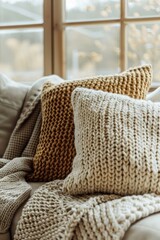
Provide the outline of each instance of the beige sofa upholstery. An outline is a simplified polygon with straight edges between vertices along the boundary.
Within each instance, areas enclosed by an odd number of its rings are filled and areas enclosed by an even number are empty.
[[[125,240],[160,240],[160,213],[159,213],[146,217],[148,218],[141,219],[143,220],[138,221],[132,225],[126,233],[124,238],[122,239]]]
[[[10,236],[10,232],[6,232],[8,233],[0,234],[0,240],[10,240],[11,239]]]
[[[0,157],[2,157],[9,141],[12,132],[15,126],[20,114],[27,92],[29,88],[29,86],[24,84],[14,82],[5,75],[1,73],[0,74]]]

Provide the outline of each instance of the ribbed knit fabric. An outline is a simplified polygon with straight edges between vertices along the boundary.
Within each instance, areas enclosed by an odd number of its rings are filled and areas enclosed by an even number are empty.
[[[43,83],[48,79],[54,84],[60,84],[64,80],[55,75],[47,77],[43,78],[34,83],[27,95],[20,117],[12,134],[8,145],[6,150],[4,154],[4,159],[0,158],[0,233],[6,232],[10,226],[13,217],[16,211],[23,202],[29,197],[31,189],[30,185],[25,181],[25,177],[27,173],[31,172],[31,166],[33,161],[32,157],[34,156],[36,148],[38,143],[41,125],[41,100],[40,96]]]
[[[67,81],[57,86],[52,85],[51,83],[45,84],[42,93],[42,127],[38,146],[33,160],[34,174],[30,178],[31,181],[48,181],[56,179],[63,179],[70,173],[73,159],[75,155],[74,138],[73,112],[71,104],[71,95],[73,90],[77,87],[85,87],[93,89],[102,89],[100,90],[116,93],[125,94],[132,97],[141,99],[146,97],[152,78],[151,74],[152,70],[150,65],[134,68],[133,68],[118,75],[110,76],[101,76],[73,81]]]
[[[52,75],[52,77],[44,77],[36,81],[32,86],[27,95],[22,111],[15,127],[11,136],[7,147],[3,156],[3,158],[8,159],[12,159],[14,158],[23,156],[28,157],[33,157],[35,154],[36,149],[39,141],[39,137],[41,126],[41,92],[43,84],[46,82],[46,79],[49,80],[55,85],[60,83],[64,80],[55,75]]]
[[[96,195],[72,196],[63,194],[62,190],[63,180],[55,180],[57,181],[47,183],[37,190],[25,206],[23,211],[15,233],[14,240],[65,240],[110,240],[118,240],[122,239],[125,233],[132,223],[153,213],[160,211],[160,196],[146,194],[142,196],[130,196],[121,198],[116,195]]]
[[[31,189],[30,185],[26,182],[25,181],[24,177],[25,177],[27,173],[31,171],[32,159],[33,158],[28,158],[20,157],[12,160],[12,161],[4,159],[0,159],[0,233],[2,233],[6,232],[9,228],[12,221],[12,219],[16,211],[25,200],[29,197]]]
[[[72,101],[74,112],[75,134],[76,157],[73,162],[73,167],[71,172],[64,181],[64,191],[71,194],[79,194],[99,192],[113,193],[123,195],[151,193],[155,193],[160,194],[160,103],[148,102],[144,100],[136,100],[127,96],[82,88],[78,88],[73,92]]]
[[[28,144],[33,133],[35,125],[37,126],[37,119],[40,114],[41,108],[41,103],[40,99],[41,90],[43,83],[44,82],[38,81],[32,87],[28,93],[27,98],[27,100],[24,105],[19,119],[13,131],[11,136],[7,147],[3,156],[3,158],[7,159],[11,159],[22,156],[23,152]],[[33,154],[32,157],[34,156],[35,152],[38,142],[39,137],[38,132],[37,133],[32,139],[31,148],[34,150],[31,150],[30,155]],[[38,121],[39,126],[39,130],[40,128],[42,123]]]

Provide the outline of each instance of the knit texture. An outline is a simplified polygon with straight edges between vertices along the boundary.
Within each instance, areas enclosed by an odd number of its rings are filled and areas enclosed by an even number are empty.
[[[48,181],[56,179],[63,179],[70,173],[73,159],[75,155],[74,138],[74,133],[73,112],[71,104],[71,94],[74,89],[79,86],[95,89],[102,89],[100,90],[116,93],[125,94],[132,97],[141,99],[145,97],[149,89],[152,77],[152,71],[150,65],[134,68],[133,68],[118,75],[110,76],[101,76],[73,81],[67,81],[57,86],[55,86],[50,83],[46,83],[42,91],[42,127],[38,146],[33,161],[34,173],[29,179],[33,181]]]
[[[63,79],[62,79],[55,75],[47,77],[43,78],[34,83],[27,95],[20,117],[12,134],[9,143],[5,152],[3,158],[4,159],[0,158],[0,233],[6,232],[9,228],[13,217],[16,211],[19,207],[30,195],[31,188],[29,184],[25,181],[25,177],[31,170],[31,166],[33,161],[33,157],[38,143],[41,125],[41,89],[44,82],[49,79],[55,84],[63,83]]]
[[[3,233],[7,231],[10,226],[13,217],[16,211],[24,201],[28,198],[30,194],[31,188],[24,178],[28,172],[31,172],[32,158],[28,158],[20,157],[21,158],[16,158],[11,161],[9,160],[4,159],[0,159],[0,233]]]
[[[38,145],[41,126],[41,119],[42,121],[41,112],[41,93],[42,87],[46,80],[50,80],[55,85],[60,83],[64,80],[55,75],[50,76],[52,77],[44,77],[36,81],[32,86],[26,97],[24,105],[18,121],[14,129],[7,147],[3,156],[3,158],[8,159],[12,159],[14,158],[23,156],[28,157],[33,157],[35,154],[37,146]]]
[[[72,96],[72,101],[74,112],[75,134],[76,157],[73,162],[73,168],[71,172],[64,181],[64,191],[71,194],[79,194],[99,192],[104,192],[125,195],[135,194],[154,193],[160,194],[160,104],[149,101],[133,99],[127,96],[82,88],[76,88]]]
[[[20,117],[11,136],[9,143],[5,151],[3,158],[4,159],[0,158],[0,222],[0,233],[6,232],[9,228],[13,217],[16,211],[25,200],[30,196],[31,188],[29,184],[25,181],[25,177],[31,170],[33,159],[38,142],[40,132],[41,122],[41,112],[40,94],[43,82],[44,81],[39,80],[32,86],[27,95],[24,104]]]
[[[41,117],[41,112],[40,114],[41,108],[41,97],[40,97],[42,85],[43,85],[43,82],[38,83],[32,87],[28,94],[27,99],[23,107],[20,117],[10,138],[10,140],[5,152],[3,158],[8,159],[12,159],[16,157],[19,157],[23,155],[23,152],[29,143],[30,140],[31,142],[30,149],[27,148],[30,156],[34,156],[38,143],[41,125],[41,119],[37,121],[39,114]],[[35,134],[34,128],[36,124],[37,128],[37,123],[38,125],[39,131]],[[32,137],[33,135],[34,134],[34,137]]]
[[[136,221],[153,213],[160,211],[160,196],[146,194],[142,196],[134,196],[122,197],[115,195],[101,195],[103,194],[96,195],[72,196],[64,194],[62,191],[63,180],[55,180],[57,181],[47,183],[38,189],[25,206],[23,210],[22,215],[18,223],[15,235],[14,240],[57,240],[98,240],[118,240],[122,239],[125,233],[132,223],[136,222]]]

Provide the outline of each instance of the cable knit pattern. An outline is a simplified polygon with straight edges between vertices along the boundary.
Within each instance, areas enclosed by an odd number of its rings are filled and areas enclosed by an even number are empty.
[[[98,192],[102,192],[113,193],[123,195],[151,193],[155,193],[160,194],[160,104],[142,100],[136,100],[124,95],[115,94],[81,88],[78,88],[73,91],[72,101],[74,112],[75,134],[76,157],[73,162],[73,167],[72,171],[64,181],[64,191],[73,194],[80,194]]]
[[[39,142],[33,162],[34,174],[28,178],[32,181],[50,181],[56,179],[63,179],[70,173],[73,159],[75,155],[74,138],[73,112],[71,104],[71,94],[74,89],[81,86],[93,89],[100,89],[104,91],[129,95],[129,96],[140,99],[145,98],[151,82],[152,76],[152,71],[150,65],[134,68],[133,68],[118,75],[110,76],[101,76],[73,81],[67,81],[57,86],[50,84],[52,83],[45,84],[42,93],[42,127]]]
[[[146,194],[142,196],[130,196],[121,198],[117,195],[97,195],[71,196],[63,193],[62,190],[63,180],[55,180],[57,181],[47,183],[37,190],[25,206],[23,211],[15,233],[14,240],[57,240],[98,240],[118,240],[122,239],[125,233],[132,223],[153,213],[160,211],[160,197],[153,194]]]

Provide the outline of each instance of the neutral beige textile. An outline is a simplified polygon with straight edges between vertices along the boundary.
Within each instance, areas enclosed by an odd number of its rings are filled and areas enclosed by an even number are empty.
[[[64,83],[57,85],[50,83],[46,83],[42,91],[42,126],[39,141],[33,163],[34,172],[29,179],[31,181],[50,181],[56,179],[64,179],[71,171],[72,163],[76,153],[74,145],[74,133],[73,112],[71,104],[71,95],[73,90],[77,87],[82,87],[116,93],[125,94],[134,98],[143,99],[146,97],[152,80],[152,69],[150,65],[146,65],[138,67],[132,68],[122,73],[113,75],[95,76],[78,80],[66,81]]]
[[[40,111],[38,110],[37,118],[35,122],[35,126],[32,132],[29,128],[29,132],[34,134],[28,134],[27,137],[27,141],[24,134],[21,140],[25,140],[27,144],[21,143],[19,138],[20,134],[20,128],[24,129],[24,128],[28,129],[27,122],[29,126],[30,121],[27,119],[32,118],[32,111],[33,109],[34,111],[34,106],[30,107],[31,112],[27,112],[28,108],[24,109],[23,113],[25,112],[28,114],[21,115],[21,120],[18,125],[16,130],[13,135],[16,137],[14,139],[12,136],[12,141],[10,142],[10,146],[12,149],[11,151],[7,150],[6,155],[8,151],[8,156],[10,156],[11,160],[16,155],[16,151],[14,151],[14,145],[18,139],[20,145],[21,151],[17,154],[22,154],[25,156],[30,153],[30,154],[34,153],[34,151],[36,144],[33,144],[33,148],[32,145],[32,140],[34,139],[34,135],[39,132],[40,121],[41,121]],[[49,204],[52,203],[52,196],[56,196],[55,197],[58,201],[60,192],[63,194],[61,190],[62,186],[58,184],[55,181],[55,186],[54,184],[49,187],[48,186],[48,185],[42,189],[38,190],[39,191],[35,194],[38,194],[39,200],[36,198],[38,202],[40,209],[38,210],[43,211],[43,208],[41,204],[44,201],[40,202],[41,196],[43,200],[47,199],[45,202],[45,206],[46,208],[42,214],[47,212],[51,216],[53,213],[53,206],[49,208]],[[29,170],[30,172],[30,167],[24,168],[25,172],[19,171],[16,166],[16,168],[12,167],[14,165],[9,163],[14,161],[15,160],[11,161],[4,159],[0,159],[0,172],[2,172],[5,179],[9,180],[9,174],[10,170],[7,170],[6,178],[4,175],[5,171],[3,167],[5,166],[5,169],[9,168],[8,166],[10,165],[13,170],[18,170],[17,173],[22,177],[23,173],[25,176],[25,173]],[[29,196],[30,186],[29,186],[25,183],[23,177],[21,183],[20,182],[17,184],[22,184],[22,188],[17,191],[15,189],[15,185],[12,189],[12,192],[15,192],[15,197],[17,193],[20,193],[20,190],[24,190],[24,186],[26,186],[27,193],[26,198]],[[152,206],[153,204],[153,208],[151,207],[147,214],[150,214],[154,208],[155,211],[159,211],[154,207],[158,208],[159,204],[160,203],[154,205],[155,201],[155,197],[153,197],[153,202],[149,205]],[[0,240],[6,237],[9,238],[9,236],[8,232],[4,234],[0,234]],[[24,161],[17,161],[16,159],[15,163],[17,167],[19,163],[22,168],[22,162]],[[11,201],[11,205],[7,205],[9,206],[13,206],[11,213],[12,212],[17,210],[13,205],[13,201]],[[56,210],[59,206],[59,203],[63,203],[63,201],[59,201],[55,203],[57,204],[55,208]],[[78,198],[77,197],[76,203],[81,205],[82,201]],[[57,186],[59,188],[57,189],[58,193],[54,194],[52,194],[52,193]],[[50,202],[48,202],[48,195],[51,196]],[[35,105],[35,109],[37,105],[38,107],[39,99]],[[2,192],[2,188],[3,184],[0,184],[0,189]],[[1,218],[2,214],[0,212],[0,224],[1,222]],[[35,235],[34,240],[37,240],[37,235]],[[42,221],[43,223],[43,218],[40,218],[40,222]],[[68,207],[60,205],[60,209],[62,207]],[[73,205],[70,201],[69,206]],[[49,236],[49,239],[52,239],[52,236]],[[34,102],[35,98],[30,102]],[[46,220],[47,224],[48,222],[48,217]],[[25,161],[26,158],[21,158]],[[51,210],[49,212],[47,210],[49,209]],[[10,217],[10,214],[6,216]],[[51,226],[51,232],[53,230]],[[17,136],[15,133],[18,132]],[[24,197],[23,193],[25,192],[21,192]],[[40,223],[39,227],[42,226]],[[3,190],[5,193],[5,188]],[[22,201],[22,196],[19,200],[21,199]],[[26,100],[25,107],[27,102]],[[10,219],[7,220],[10,222]],[[15,231],[13,230],[12,234]],[[23,239],[24,235],[21,239]],[[53,235],[53,239],[55,239],[54,237]],[[16,177],[16,175],[13,176]],[[7,200],[6,197],[5,200]],[[23,201],[25,201],[24,198]],[[18,205],[15,206],[18,207]],[[32,149],[31,151],[29,150]],[[28,169],[27,171],[25,170]],[[6,188],[6,183],[5,186]],[[42,190],[42,195],[41,193]],[[63,220],[63,215],[62,218]]]
[[[138,221],[131,225],[125,234],[123,238],[123,240],[159,240],[160,238],[160,213],[157,213],[142,219]],[[18,222],[22,213],[22,210],[24,206],[26,203],[24,203],[18,210],[15,215],[12,222],[11,228],[11,232],[12,240],[18,223]],[[35,191],[35,190],[39,188],[40,186],[44,184],[45,183],[29,183],[32,188],[31,194],[32,196]],[[2,240],[10,240],[10,238],[2,238]],[[1,234],[0,236],[0,240],[1,240]]]
[[[26,203],[26,201],[22,203],[22,204],[17,210],[13,218],[10,231],[11,232],[12,240],[14,237],[15,231],[19,220],[22,213],[22,211]],[[45,183],[42,182],[32,182],[34,183],[29,183],[30,186],[32,190],[31,191],[30,195],[32,196],[37,189]],[[0,235],[0,240],[1,240],[1,236]]]
[[[72,97],[72,102],[74,114],[75,132],[75,138],[76,156],[73,162],[72,172],[67,177],[64,181],[64,191],[70,194],[79,194],[99,192],[112,193],[123,195],[154,193],[160,194],[160,104],[142,100],[137,100],[124,95],[108,93],[101,91],[92,90],[84,88],[78,88],[74,90]]]
[[[149,194],[138,196],[121,197],[114,195],[101,195],[103,194],[95,195],[71,196],[63,193],[62,190],[63,180],[55,180],[54,182],[50,182],[39,188],[25,206],[23,211],[15,233],[14,240],[26,240],[30,239],[35,240],[48,240],[63,239],[67,240],[71,239],[88,240],[117,240],[122,239],[125,233],[132,223],[139,219],[147,216],[155,212],[160,211],[160,196],[151,195]]]
[[[26,201],[24,201],[20,207],[19,207],[14,215],[12,220],[11,227],[7,232],[2,234],[1,232],[0,235],[0,240],[13,240],[15,231],[17,226],[17,224],[19,220],[22,213],[22,210],[24,206],[26,203]],[[45,183],[39,182],[35,183],[31,183],[29,184],[31,189],[32,189],[30,195],[34,195],[33,194],[35,191],[36,190],[42,185]]]
[[[0,74],[0,157],[2,157],[6,148],[11,134],[16,124],[17,120],[19,117],[21,109],[23,105],[26,94],[29,88],[30,87],[24,84],[15,82],[10,79],[5,75],[1,73]]]
[[[160,102],[160,87],[158,87],[158,88],[151,92],[147,94],[146,100],[149,100],[153,102]]]
[[[13,159],[13,158],[22,156],[23,152],[27,145],[33,132],[35,124],[36,124],[38,116],[39,116],[41,108],[40,101],[40,96],[41,88],[43,84],[43,81],[38,81],[32,86],[26,97],[26,101],[25,102],[19,119],[10,138],[8,145],[4,154],[3,158],[8,159]],[[33,140],[32,144],[33,148],[36,148],[36,146],[38,139],[39,135],[37,134]]]
[[[7,233],[1,234],[0,232],[0,240],[11,240],[10,234],[9,230]]]
[[[160,238],[160,213],[155,213],[157,214],[154,214],[138,221],[131,226],[125,234],[123,240],[159,240]]]
[[[64,80],[54,75],[39,80],[33,85],[27,95],[22,111],[21,115],[12,134],[7,148],[4,155],[4,159],[0,159],[0,233],[7,232],[11,222],[14,214],[21,204],[28,198],[30,194],[31,188],[27,183],[24,178],[31,170],[32,158],[35,152],[38,142],[41,124],[41,109],[40,100],[41,88],[43,84],[46,80],[49,80],[56,84],[58,84]]]
[[[0,233],[6,233],[9,228],[13,217],[15,213],[15,212],[24,201],[29,197],[31,189],[29,185],[25,181],[24,176],[31,171],[32,159],[33,158],[29,158],[19,157],[21,158],[16,158],[11,161],[9,160],[4,159],[0,159]]]

